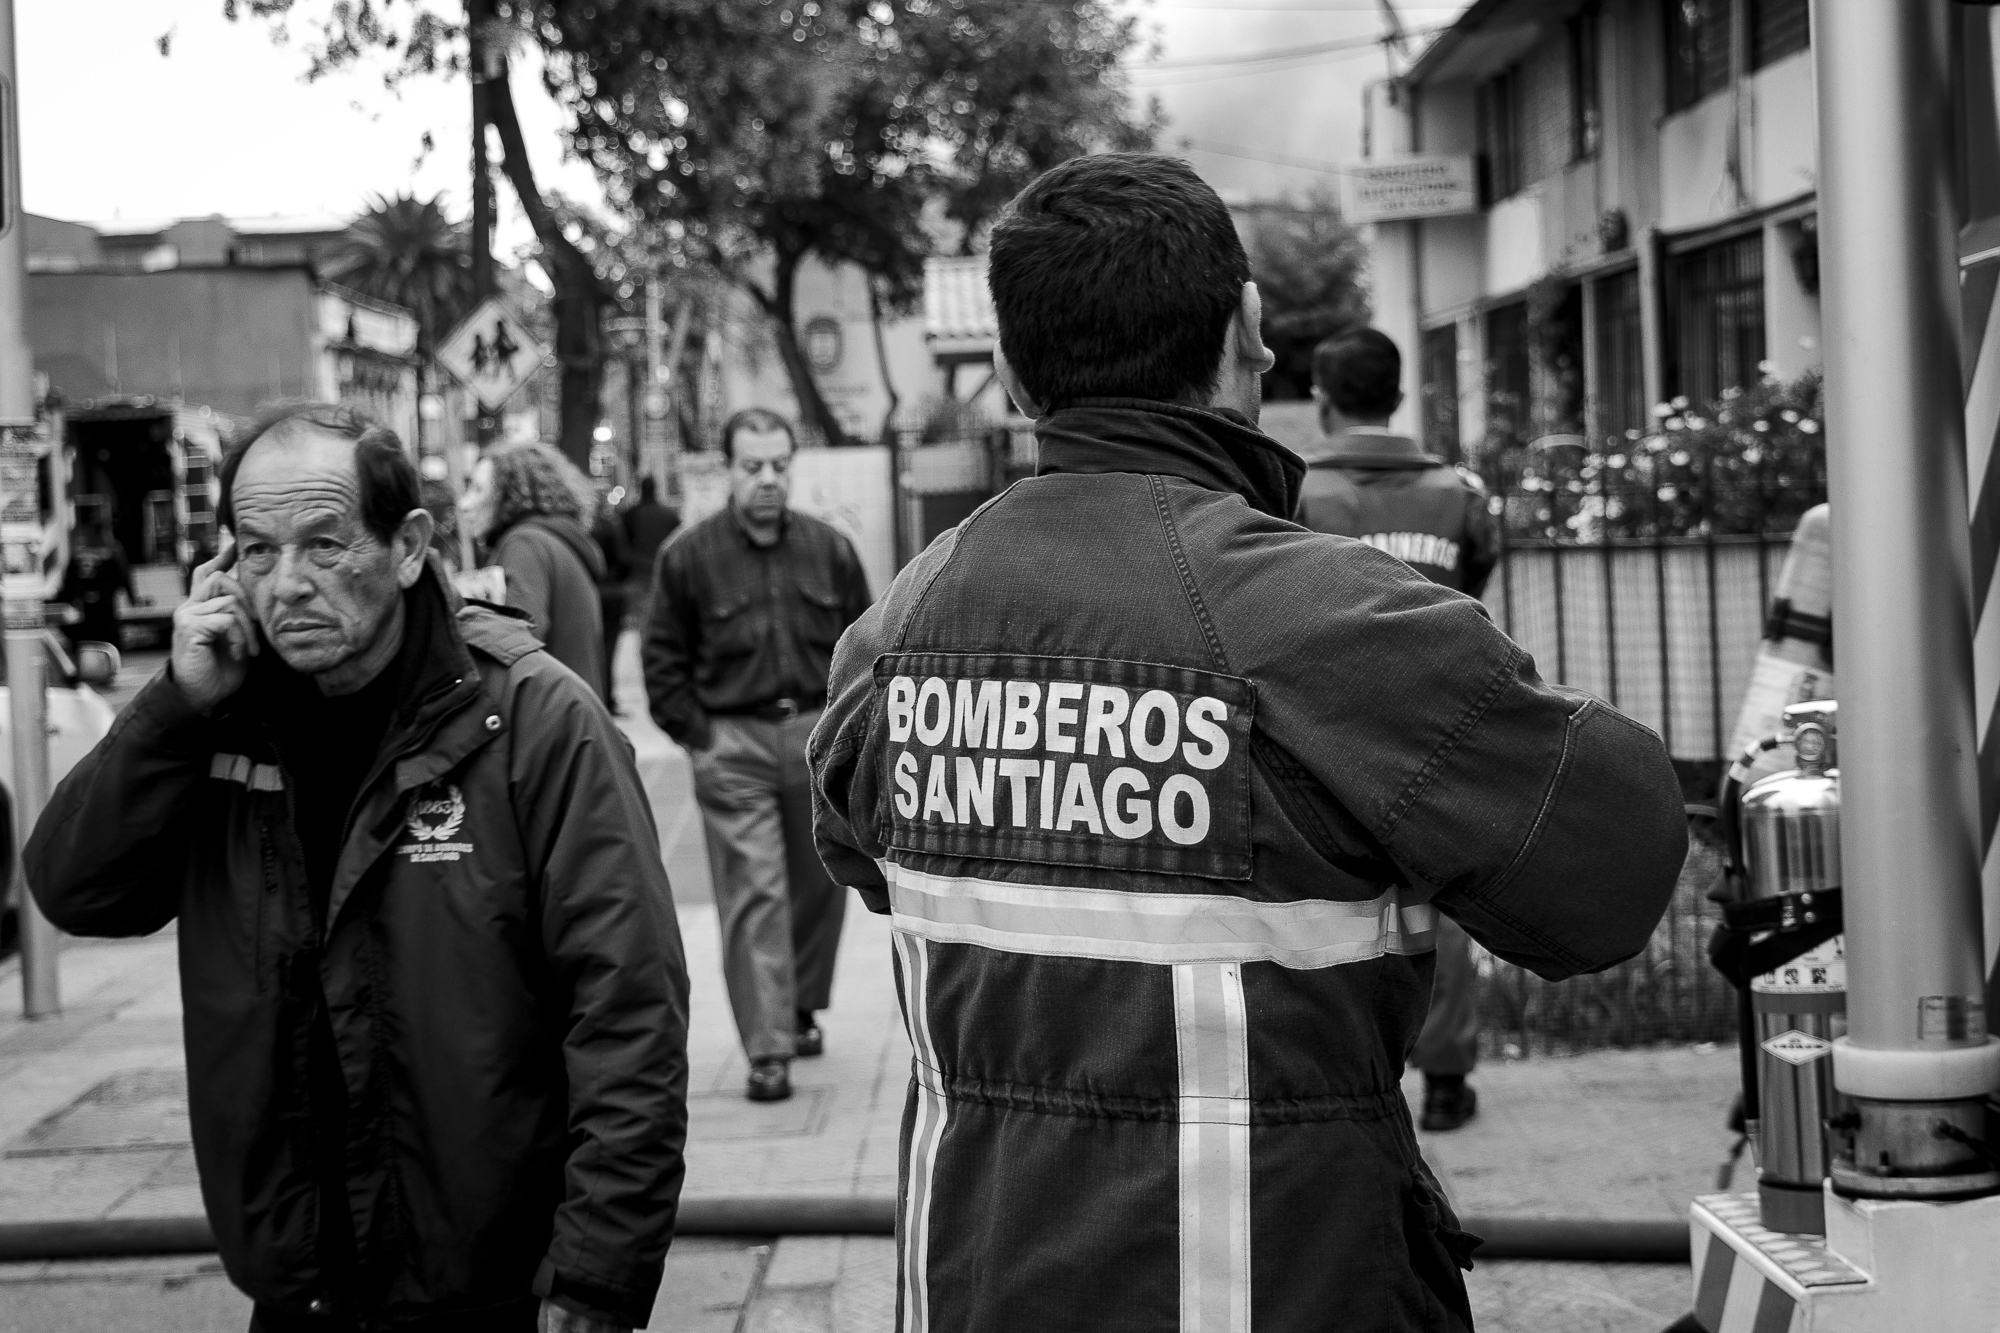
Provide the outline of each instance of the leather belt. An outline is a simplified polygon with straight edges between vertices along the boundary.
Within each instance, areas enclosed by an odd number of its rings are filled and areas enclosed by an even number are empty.
[[[813,697],[784,697],[759,703],[743,705],[727,709],[714,710],[718,715],[755,717],[762,720],[783,722],[793,720],[803,713],[822,707],[825,702],[825,695]]]

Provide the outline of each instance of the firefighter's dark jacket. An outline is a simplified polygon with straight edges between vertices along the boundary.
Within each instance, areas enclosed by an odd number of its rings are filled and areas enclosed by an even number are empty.
[[[164,670],[131,701],[106,738],[58,787],[27,848],[27,876],[44,911],[62,929],[81,935],[142,936],[177,919],[191,1118],[204,1201],[229,1277],[257,1301],[298,1313],[355,1292],[329,1293],[315,1248],[317,1196],[306,1072],[308,1025],[323,992],[347,1092],[345,1174],[359,1257],[358,1292],[370,1327],[555,1294],[644,1326],[661,1276],[684,1170],[687,982],[679,935],[649,806],[626,743],[589,687],[546,653],[518,617],[476,604],[459,609],[428,571],[413,594],[438,599],[420,685],[407,691],[353,812],[331,891],[325,940],[317,941],[284,770],[252,707],[232,700],[210,718],[196,713]]]
[[[1659,739],[1598,700],[1548,685],[1478,605],[1365,544],[1296,527],[1299,458],[1231,415],[1159,402],[1103,401],[1062,408],[1037,423],[1040,468],[933,543],[844,637],[831,670],[831,702],[811,741],[817,840],[829,869],[892,920],[898,982],[916,1059],[905,1123],[899,1327],[952,1333],[1452,1329],[1470,1322],[1456,1261],[1468,1250],[1420,1160],[1398,1080],[1426,1010],[1439,908],[1494,952],[1553,980],[1606,967],[1642,949],[1669,899],[1687,846],[1681,792]]]
[[[1477,598],[1499,559],[1498,526],[1489,511],[1487,491],[1476,475],[1422,449],[1408,437],[1370,428],[1357,428],[1311,443],[1302,452],[1309,469],[1303,488],[1300,522],[1313,530],[1354,537],[1398,557],[1434,581]]]

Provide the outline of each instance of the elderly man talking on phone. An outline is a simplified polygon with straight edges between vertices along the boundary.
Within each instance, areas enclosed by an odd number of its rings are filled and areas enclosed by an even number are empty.
[[[238,440],[220,465],[221,521],[232,533],[175,615],[171,661],[55,793],[27,848],[27,877],[46,915],[72,934],[141,936],[177,919],[193,1137],[206,1209],[230,1278],[254,1299],[253,1332],[624,1330],[648,1323],[684,1176],[686,981],[681,944],[649,808],[629,751],[592,687],[546,653],[521,618],[459,603],[426,562],[431,527],[415,472],[395,435],[340,406],[309,404],[283,409]]]

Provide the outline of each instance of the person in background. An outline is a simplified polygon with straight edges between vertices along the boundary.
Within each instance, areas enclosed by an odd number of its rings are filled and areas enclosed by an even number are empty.
[[[615,660],[617,644],[624,629],[629,605],[629,585],[634,573],[634,566],[620,516],[604,498],[597,501],[590,532],[602,559],[603,569],[597,584],[601,622],[603,673],[602,693],[613,715],[620,714],[615,687]]]
[[[1463,1333],[1473,1322],[1462,1276],[1474,1246],[1420,1156],[1399,1081],[1430,990],[1433,921],[1450,914],[1497,954],[1552,980],[1608,966],[1642,949],[1670,900],[1688,840],[1680,787],[1659,738],[1595,699],[1548,685],[1479,607],[1371,548],[1295,525],[1303,462],[1255,427],[1272,355],[1261,340],[1261,300],[1230,210],[1182,158],[1107,152],[1057,165],[1018,195],[991,232],[989,278],[998,330],[995,373],[1036,433],[1038,475],[1016,483],[927,547],[841,640],[811,752],[818,842],[829,871],[890,920],[897,990],[915,1056],[902,1124],[896,1328],[970,1333],[1340,1329],[1340,1333]]]
[[[1355,538],[1399,558],[1435,583],[1479,598],[1499,558],[1498,531],[1483,484],[1468,470],[1451,466],[1387,424],[1402,402],[1400,353],[1392,340],[1374,328],[1365,328],[1327,338],[1315,348],[1311,369],[1324,439],[1302,451],[1309,469],[1303,486],[1303,524],[1315,530]],[[1476,1065],[1478,1043],[1477,976],[1468,935],[1447,916],[1439,920],[1436,975],[1429,1012],[1410,1059],[1426,1080],[1420,1125],[1431,1132],[1456,1130],[1477,1113],[1477,1092],[1466,1080]]]
[[[129,563],[121,545],[110,535],[100,510],[92,509],[72,537],[70,556],[58,598],[78,611],[79,619],[63,628],[73,648],[87,640],[120,646],[120,618],[116,595],[121,591],[136,604]]]
[[[506,604],[528,612],[533,628],[554,658],[576,673],[608,701],[601,612],[597,589],[604,576],[604,558],[584,526],[591,486],[556,450],[540,444],[515,444],[496,449],[479,460],[460,504],[461,516],[475,538],[485,545],[491,565],[500,571]]]
[[[786,419],[760,408],[731,416],[722,429],[721,448],[729,462],[730,502],[723,510],[679,533],[659,551],[643,646],[646,692],[654,721],[688,750],[704,824],[722,937],[724,974],[741,1040],[751,1064],[747,1094],[754,1101],[790,1097],[789,1061],[824,1050],[816,1012],[828,1005],[845,902],[814,849],[805,744],[825,702],[828,665],[841,634],[870,604],[866,579],[853,546],[835,528],[787,507],[796,438]]]
[[[170,663],[126,707],[112,731],[58,786],[26,846],[26,877],[47,916],[72,935],[138,937],[177,921],[191,1127],[203,1198],[226,1272],[253,1300],[252,1333],[614,1333],[648,1324],[677,1213],[686,1125],[686,972],[669,884],[633,755],[587,685],[551,659],[517,616],[458,602],[429,559],[431,520],[398,437],[344,406],[303,403],[267,418],[234,442],[218,468],[220,521],[231,533],[174,616]]]
[[[634,568],[643,576],[650,573],[659,549],[680,526],[679,516],[671,509],[660,503],[657,496],[657,483],[652,476],[640,478],[638,500],[620,516]]]
[[[433,526],[431,549],[439,558],[448,576],[458,574],[462,562],[458,530],[457,503],[448,484],[441,480],[425,478],[421,483],[422,506],[432,516]]]

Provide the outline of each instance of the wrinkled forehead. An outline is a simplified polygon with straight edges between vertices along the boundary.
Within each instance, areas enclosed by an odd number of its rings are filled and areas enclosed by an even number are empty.
[[[261,526],[314,519],[335,521],[359,518],[362,507],[354,441],[309,427],[280,428],[253,443],[243,457],[230,495],[238,527]]]
[[[732,452],[737,462],[756,464],[785,459],[793,453],[794,447],[790,434],[782,428],[763,430],[748,426],[738,427],[734,437]]]

